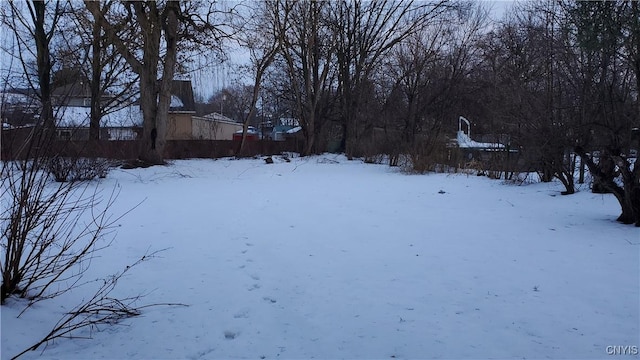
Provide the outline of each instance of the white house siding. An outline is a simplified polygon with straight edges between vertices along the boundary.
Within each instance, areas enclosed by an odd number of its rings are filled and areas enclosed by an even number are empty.
[[[118,127],[129,127],[142,126],[142,114],[139,107],[135,105],[131,105],[106,114],[101,119],[101,127],[105,128]],[[77,106],[61,106],[54,110],[57,121],[57,126],[62,127],[89,127],[90,117],[90,108]]]
[[[133,129],[129,128],[109,128],[108,130],[107,128],[109,138],[107,139],[112,141],[119,140],[136,140],[137,136],[137,134]]]

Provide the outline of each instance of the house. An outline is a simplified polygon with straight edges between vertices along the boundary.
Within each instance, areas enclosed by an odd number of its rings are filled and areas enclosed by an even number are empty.
[[[56,120],[58,138],[66,140],[87,140],[89,136],[90,108],[90,92],[86,82],[80,82],[57,87],[54,91],[54,116]],[[190,140],[198,137],[194,137],[193,117],[195,113],[195,102],[190,80],[174,80],[172,83],[170,108],[168,116],[166,140]],[[139,138],[142,131],[143,117],[137,102],[131,102],[103,116],[100,123],[100,139],[107,140],[134,140]],[[2,94],[3,98],[11,100],[11,107],[6,105],[6,109],[13,109],[33,107],[34,92],[15,90],[10,95]],[[9,118],[10,114],[3,108],[2,122],[15,126],[19,124]],[[33,126],[38,115],[34,112],[30,117],[29,126]],[[35,106],[36,111],[39,106]]]
[[[200,117],[192,117],[192,139],[213,140],[232,140],[235,132],[242,131],[243,125],[225,116],[218,113],[213,113]]]
[[[293,118],[281,118],[277,120],[276,125],[273,125],[271,121],[266,122],[261,124],[262,134],[264,139],[278,141],[285,141],[288,136],[300,130],[300,128],[298,120]]]
[[[88,105],[91,97],[86,97],[85,87],[81,84],[76,86],[64,86],[68,91],[65,97],[64,105],[56,107],[54,116],[58,119],[57,128],[58,138],[65,140],[88,140],[89,129],[90,109]],[[192,117],[195,113],[195,103],[190,80],[174,80],[172,84],[172,93],[168,118],[166,140],[180,140],[191,139],[192,128],[191,130]],[[134,102],[107,114],[103,115],[100,124],[100,139],[107,140],[135,140],[140,138],[142,131],[143,117],[138,103]]]
[[[89,80],[79,74],[79,77],[72,82],[65,82],[55,87],[52,92],[52,101],[54,105],[54,116],[56,120],[56,130],[58,139],[65,140],[89,140],[89,131],[91,112],[91,92]],[[142,115],[139,108],[136,104],[131,102],[109,110],[100,118],[100,126],[99,139],[104,140],[134,140],[140,137],[142,126]],[[101,103],[105,104],[114,100],[113,96],[109,94],[102,94]]]
[[[260,139],[260,135],[258,131],[255,127],[251,126],[248,126],[246,134],[246,140],[249,141],[254,141]],[[243,133],[243,129],[240,129],[233,134],[233,140],[236,141],[241,141],[242,139]]]
[[[194,139],[193,132],[193,118],[195,114],[195,102],[191,82],[190,80],[173,80],[171,91],[171,99],[167,127],[166,140],[189,140]]]
[[[90,101],[90,90],[86,82],[81,81],[77,83],[63,85],[55,87],[52,92],[53,114],[56,121],[56,133],[58,139],[67,140],[85,140],[89,138]],[[2,111],[2,122],[12,127],[33,127],[37,122],[41,108],[38,90],[14,88],[0,94],[3,106]],[[100,138],[107,140],[129,140],[138,138],[141,131],[142,117],[138,106],[130,104],[116,109],[104,115],[101,120]]]
[[[138,139],[141,133],[142,125],[142,114],[138,105],[132,104],[106,114],[102,116],[100,123],[100,139],[105,140],[134,140]],[[58,106],[55,110],[55,115],[58,120],[57,127],[57,137],[62,140],[88,140],[89,134],[90,108],[77,106]]]
[[[81,107],[89,107],[91,104],[91,92],[88,81],[80,80],[80,81],[56,87],[52,91],[52,101],[54,105],[62,106]]]
[[[0,92],[0,109],[1,111],[0,115],[3,124],[7,125],[3,127],[16,127],[33,126],[37,121],[38,113],[40,110],[39,101],[36,92],[30,89],[13,88],[9,88],[4,91]]]
[[[277,125],[276,127],[275,125],[269,137],[273,140],[276,141],[283,141],[285,140],[285,136],[288,131],[292,129],[292,127],[287,125]]]

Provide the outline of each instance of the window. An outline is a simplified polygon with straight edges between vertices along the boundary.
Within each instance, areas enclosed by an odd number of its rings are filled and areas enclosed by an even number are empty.
[[[59,129],[58,134],[59,139],[64,140],[70,140],[72,134],[70,130],[60,130]]]

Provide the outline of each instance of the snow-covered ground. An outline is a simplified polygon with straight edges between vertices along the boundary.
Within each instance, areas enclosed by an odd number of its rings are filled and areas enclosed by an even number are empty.
[[[30,352],[26,358],[89,359],[205,359],[216,358],[285,359],[496,358],[606,358],[612,346],[639,346],[639,269],[640,229],[615,223],[619,208],[613,196],[593,194],[586,189],[572,196],[560,196],[561,184],[510,185],[483,177],[441,174],[405,175],[384,165],[368,165],[333,154],[265,164],[264,160],[184,160],[165,167],[113,171],[98,185],[108,191],[116,185],[122,191],[113,212],[121,213],[144,201],[120,222],[114,243],[94,261],[87,277],[117,272],[149,251],[168,249],[138,266],[119,283],[118,296],[147,294],[138,304],[183,303],[189,307],[153,307],[119,325],[77,335],[93,339],[60,339],[41,351]],[[2,358],[8,358],[41,338],[82,293],[77,292],[63,298],[38,304],[17,320],[21,302],[14,300],[2,308]]]

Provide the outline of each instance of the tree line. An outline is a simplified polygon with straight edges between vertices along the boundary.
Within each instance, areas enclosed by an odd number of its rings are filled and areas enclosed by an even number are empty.
[[[394,165],[402,154],[416,160],[432,157],[446,145],[461,114],[473,120],[474,133],[508,134],[509,144],[545,182],[556,178],[564,184],[566,195],[575,192],[576,158],[589,169],[599,189],[615,194],[622,208],[621,222],[640,224],[640,167],[634,165],[632,150],[637,148],[640,124],[640,54],[640,15],[636,1],[517,1],[501,19],[493,19],[487,5],[481,2],[434,0],[429,1],[353,0],[348,1],[274,0],[252,2],[148,1],[46,1],[3,2],[1,19],[15,34],[13,53],[21,65],[20,71],[38,90],[41,102],[40,126],[55,127],[50,94],[55,83],[53,75],[64,68],[82,72],[91,86],[91,135],[97,140],[99,119],[113,104],[104,101],[104,92],[119,94],[115,98],[137,96],[144,116],[140,158],[151,164],[162,163],[172,78],[188,74],[199,58],[224,59],[229,47],[241,47],[250,59],[243,67],[244,81],[238,88],[236,100],[245,131],[258,113],[298,119],[305,145],[302,156],[332,149],[353,157],[385,154]],[[237,153],[242,155],[244,136]]]

